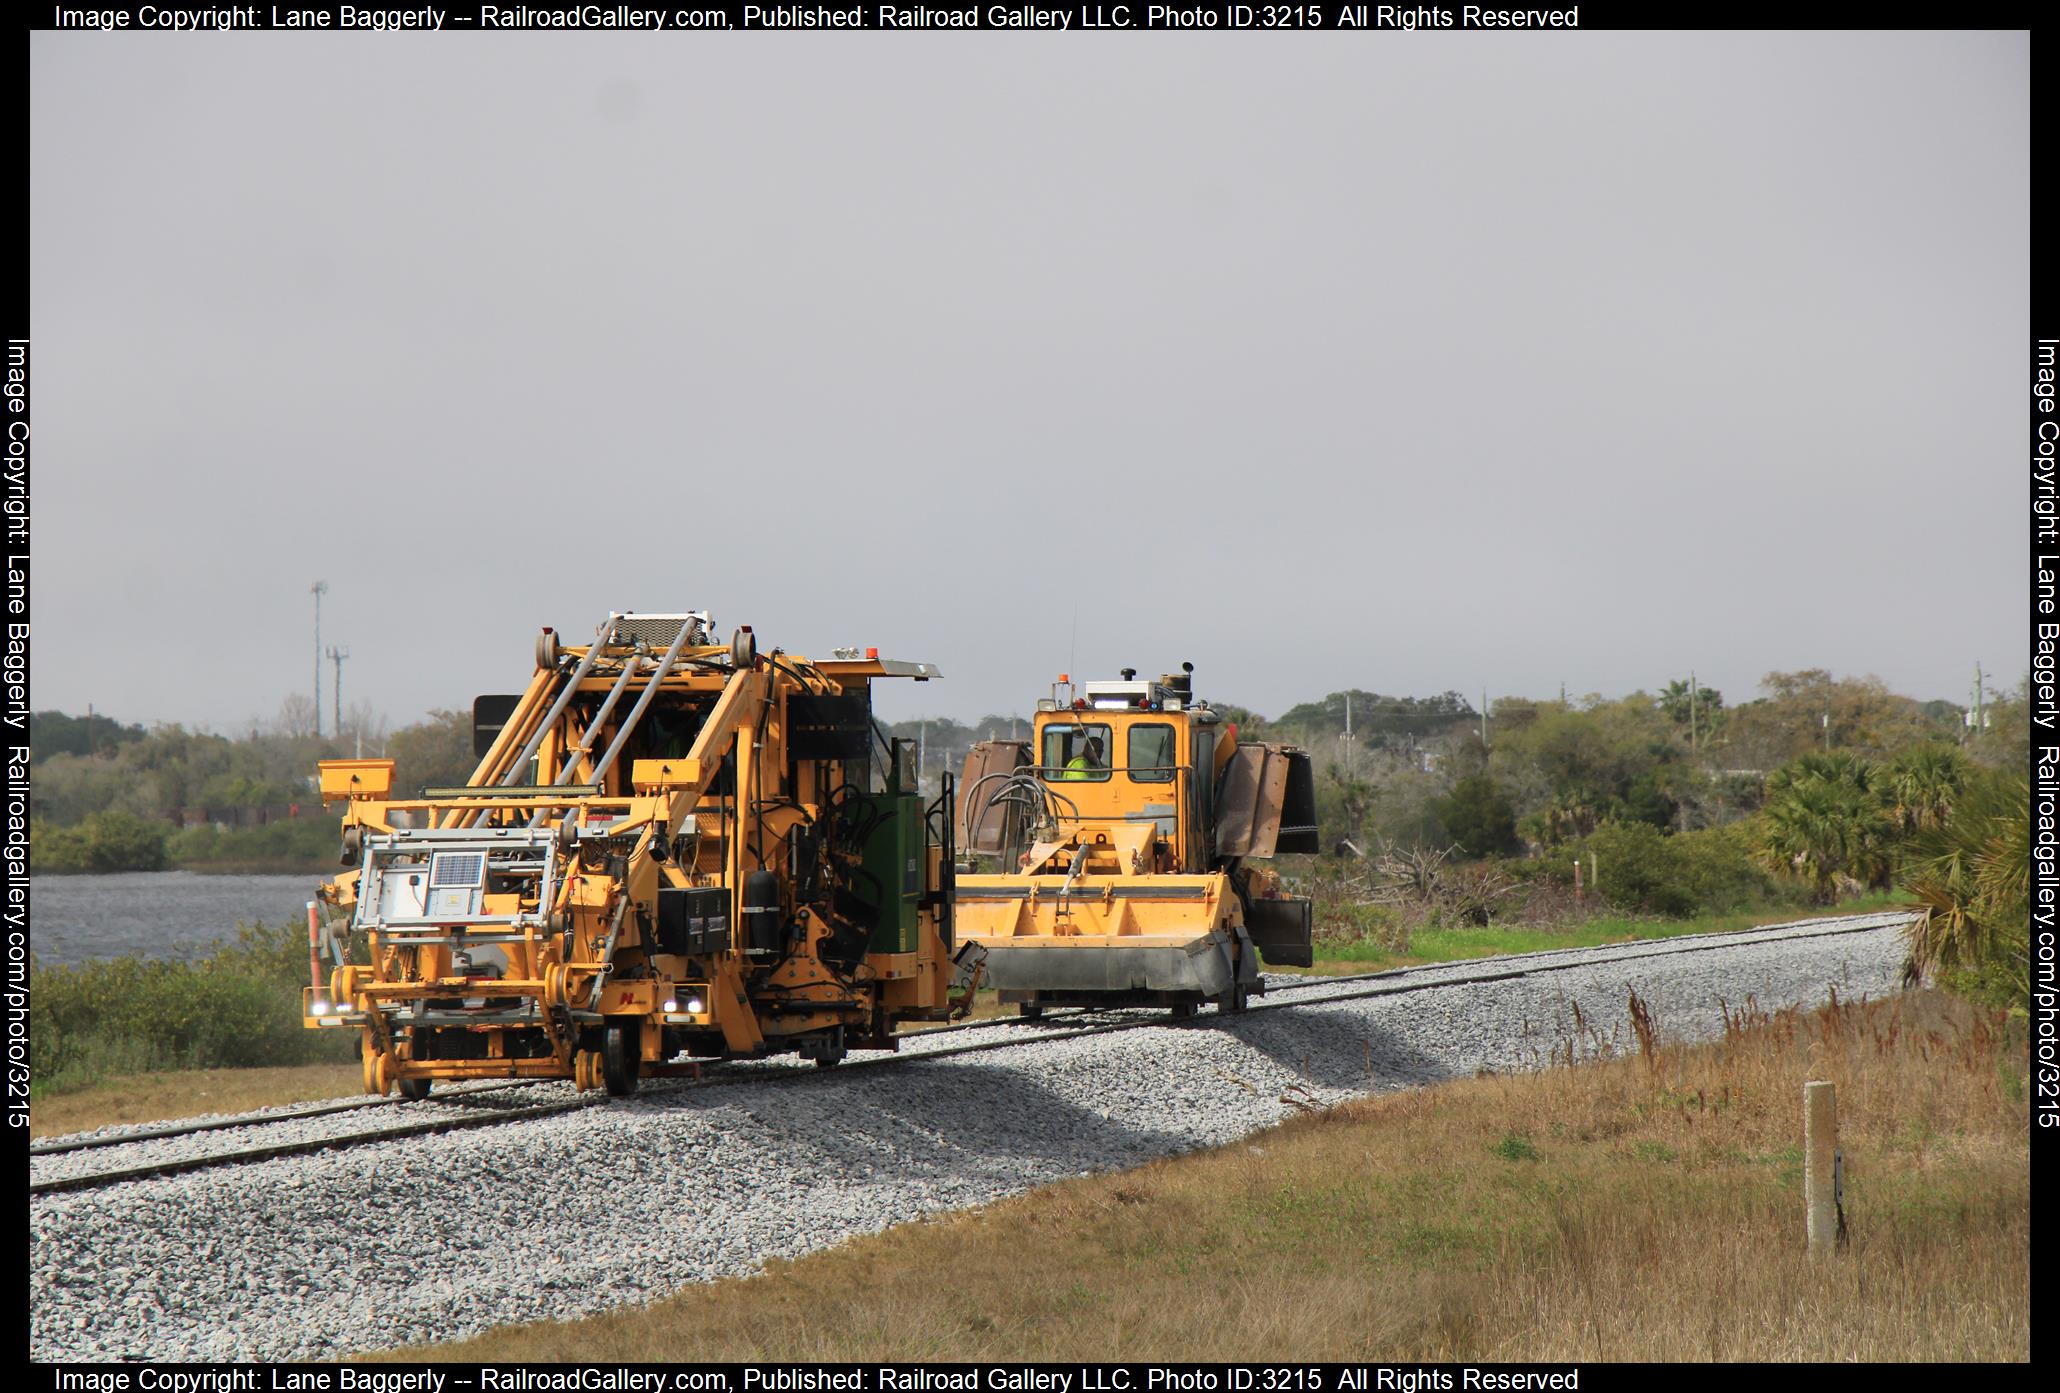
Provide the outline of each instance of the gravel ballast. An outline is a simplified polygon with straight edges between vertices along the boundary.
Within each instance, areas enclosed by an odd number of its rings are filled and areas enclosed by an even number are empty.
[[[48,1360],[132,1357],[193,1360],[326,1358],[651,1300],[687,1283],[740,1273],[926,1214],[982,1204],[1041,1184],[1235,1140],[1312,1105],[1497,1070],[1534,1067],[1574,1035],[1573,1006],[1594,1032],[1628,1041],[1627,992],[1636,990],[1670,1036],[1703,1039],[1721,1030],[1718,1001],[1778,1006],[1893,993],[1904,954],[1898,914],[1753,932],[1463,963],[1332,984],[1289,978],[1250,1015],[1052,1040],[922,1063],[795,1073],[783,1065],[752,1066],[783,1077],[668,1089],[552,1117],[133,1182],[31,1199],[31,1357]],[[38,1159],[37,1168],[111,1169],[167,1147],[283,1141],[299,1129],[374,1125],[348,1114]],[[1003,1024],[908,1042],[903,1057],[1032,1032]],[[1451,981],[1543,967],[1564,969],[1493,982]],[[554,1084],[502,1096],[528,1103],[560,1095]],[[1272,1010],[1275,1001],[1324,1001]],[[1064,1033],[1063,1018],[1035,1033]]]

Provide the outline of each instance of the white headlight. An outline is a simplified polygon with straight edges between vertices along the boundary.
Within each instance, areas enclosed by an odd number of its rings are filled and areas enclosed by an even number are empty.
[[[320,1017],[329,1011],[329,1003],[323,1000],[317,1000],[312,1003],[310,1010],[311,1015]]]
[[[679,1003],[673,999],[667,999],[663,1004],[663,1011],[669,1013],[676,1013],[679,1009]]]
[[[699,997],[690,997],[686,1003],[686,1011],[691,1014],[698,1014],[704,1010],[704,1002]]]

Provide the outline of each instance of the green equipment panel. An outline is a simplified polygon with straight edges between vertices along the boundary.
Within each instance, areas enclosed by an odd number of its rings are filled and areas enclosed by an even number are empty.
[[[919,796],[883,793],[867,795],[864,800],[881,814],[866,841],[862,865],[884,890],[884,900],[868,949],[875,953],[914,952],[918,946],[919,905],[922,897],[926,846],[924,814]],[[871,881],[862,888],[868,897],[874,892]]]

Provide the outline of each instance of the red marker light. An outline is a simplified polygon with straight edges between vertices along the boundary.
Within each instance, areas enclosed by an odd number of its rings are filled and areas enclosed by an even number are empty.
[[[1076,698],[1073,703],[1074,710],[1086,710],[1087,704],[1084,698]]]
[[[1070,684],[1070,675],[1062,673],[1058,678],[1058,682],[1062,684]]]
[[[868,647],[866,650],[866,657],[870,660],[877,660],[879,656],[879,651],[877,647]]]

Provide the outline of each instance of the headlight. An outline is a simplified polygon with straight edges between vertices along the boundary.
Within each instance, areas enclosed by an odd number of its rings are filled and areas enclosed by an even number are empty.
[[[667,1013],[676,1013],[679,1009],[679,1003],[674,999],[668,999],[663,1003],[662,1010]]]
[[[704,1003],[699,997],[690,997],[685,1004],[686,1011],[691,1014],[700,1014],[704,1008]]]
[[[324,1000],[315,1000],[310,1007],[310,1014],[318,1017],[327,1014],[330,1004]]]

